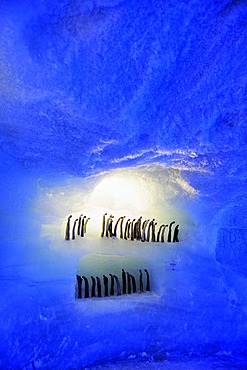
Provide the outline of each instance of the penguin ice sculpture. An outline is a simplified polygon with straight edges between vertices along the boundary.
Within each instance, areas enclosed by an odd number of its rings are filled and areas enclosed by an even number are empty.
[[[144,270],[146,273],[146,291],[150,291],[151,290],[150,287],[150,278],[149,273],[147,269],[144,269]]]
[[[141,238],[141,221],[142,217],[141,215],[135,224],[135,233],[134,237],[138,240],[142,239]]]
[[[137,290],[136,289],[136,282],[134,276],[131,274],[129,274],[131,282],[133,294],[134,292],[135,294]]]
[[[179,225],[177,225],[174,230],[173,242],[179,242],[178,236],[179,230]]]
[[[109,274],[111,279],[110,282],[110,295],[113,296],[114,294],[114,278],[113,274],[109,273],[111,274]]]
[[[102,297],[101,288],[101,282],[99,277],[97,275],[96,279],[97,285],[97,296],[101,298]]]
[[[124,235],[124,239],[127,240],[128,238],[128,231],[130,219],[129,218],[126,222]]]
[[[146,230],[149,220],[145,220],[142,227],[142,233],[141,238],[142,242],[145,242],[146,240]]]
[[[87,225],[90,219],[90,217],[88,217],[85,222],[84,227],[84,234],[86,234],[86,231]]]
[[[161,242],[164,243],[165,239],[165,231],[168,226],[169,225],[164,225],[161,236]]]
[[[135,219],[133,219],[131,223],[131,227],[130,225],[131,229],[131,241],[135,240],[134,239],[134,223]]]
[[[109,296],[108,289],[108,279],[106,275],[103,275],[104,290],[104,296]]]
[[[114,216],[112,215],[111,214],[107,220],[106,225],[106,237],[110,237],[108,236],[112,237],[112,226],[113,218]]]
[[[123,217],[119,217],[114,227],[114,229],[113,236],[116,237],[117,237],[117,227],[119,223],[125,216],[121,216]],[[121,239],[121,234],[120,237]],[[121,223],[120,224],[121,226]]]
[[[159,228],[157,235],[157,242],[161,241],[160,240],[160,235],[162,230],[164,226],[164,224],[162,224]]]
[[[91,297],[96,297],[96,281],[94,277],[92,276],[91,275],[92,284],[91,293]]]
[[[76,222],[78,221],[78,217],[74,222],[72,233],[72,237],[73,241],[75,238],[75,234]]]
[[[125,294],[126,294],[126,274],[123,268],[122,271],[122,293]]]
[[[82,276],[82,280],[83,278],[85,282],[85,287],[84,298],[89,298],[89,284],[88,279],[84,276]]]
[[[82,217],[81,226],[81,237],[84,237],[84,225],[86,216],[84,216]]]
[[[105,232],[105,219],[107,214],[106,212],[103,216],[102,221],[102,228],[101,237],[103,237]]]
[[[117,290],[117,296],[121,295],[121,286],[118,278],[115,274],[114,277],[116,282]]]
[[[153,229],[153,224],[155,220],[156,219],[151,219],[153,220],[149,223],[148,228],[146,240],[148,243],[150,240],[150,231],[152,227]]]
[[[127,239],[130,239],[131,231],[131,222],[128,223],[127,234]]]
[[[127,278],[127,293],[130,294],[131,294],[131,278],[129,272],[126,272]]]
[[[169,226],[168,237],[167,242],[171,242],[172,227],[172,226],[175,222],[176,221],[172,221]]]
[[[82,297],[82,280],[81,276],[77,275],[76,278],[77,276],[77,297],[75,298],[81,299]]]
[[[109,220],[108,229],[109,236],[112,237],[113,235],[112,229],[113,221],[114,216],[112,215],[111,215]]]
[[[77,235],[80,236],[81,228],[81,220],[83,215],[82,213],[79,217],[79,219],[77,231]]]
[[[120,238],[123,239],[123,224],[124,218],[127,216],[123,216],[120,222]]]
[[[66,229],[65,240],[70,240],[70,220],[72,217],[72,216],[71,214],[68,218],[67,225],[66,224]]]
[[[153,222],[152,227],[152,232],[151,241],[154,242],[156,241],[155,234],[155,228],[157,224],[158,223]]]
[[[139,282],[140,292],[142,293],[144,291],[143,286],[143,277],[142,270],[139,270],[140,275],[139,276]]]

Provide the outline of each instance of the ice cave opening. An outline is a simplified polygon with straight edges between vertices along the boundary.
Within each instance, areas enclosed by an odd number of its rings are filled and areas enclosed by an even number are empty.
[[[0,179],[1,201],[0,205],[1,289],[0,322],[1,326],[0,369],[55,369],[59,370],[104,369],[246,369],[247,315],[247,234],[246,107],[247,63],[246,24],[247,6],[245,1],[205,1],[117,0],[3,0],[0,4],[1,17],[0,44],[0,120]]]

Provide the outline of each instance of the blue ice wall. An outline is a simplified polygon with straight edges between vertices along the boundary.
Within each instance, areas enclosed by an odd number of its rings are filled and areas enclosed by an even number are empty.
[[[246,107],[247,59],[246,27],[247,5],[245,1],[207,1],[115,0],[73,1],[3,0],[0,4],[1,23],[0,36],[0,79],[1,237],[1,324],[3,341],[0,346],[0,367],[4,369],[62,369],[81,368],[110,359],[138,359],[149,367],[174,356],[179,358],[221,356],[236,362],[245,351],[247,286],[246,253],[247,221],[245,216],[246,194]],[[156,292],[159,298],[118,305],[117,301],[113,302],[113,313],[104,305],[77,307],[74,298],[74,276],[80,256],[96,247],[93,240],[84,248],[66,249],[60,238],[60,222],[71,210],[64,211],[61,193],[69,194],[76,181],[78,190],[86,176],[128,167],[135,168],[140,165],[147,166],[163,187],[165,182],[155,166],[162,166],[173,174],[166,184],[178,196],[168,200],[169,206],[188,216],[190,236],[179,250],[162,250],[158,245],[150,258],[150,267],[161,279],[161,287]],[[175,261],[179,267],[177,276],[166,280],[162,263],[166,260]],[[37,198],[46,204],[48,196],[54,196],[53,208],[39,209]],[[42,229],[54,230],[55,224],[59,231],[56,237],[42,234]],[[93,180],[82,186],[85,195],[90,194]],[[105,253],[110,253],[107,245],[97,245]],[[140,254],[138,246],[133,246],[133,257]],[[161,263],[155,268],[155,252]],[[126,253],[118,244],[117,253]],[[155,193],[156,197],[163,201],[162,195]],[[147,258],[149,250],[141,251]],[[118,326],[119,320],[128,324]]]

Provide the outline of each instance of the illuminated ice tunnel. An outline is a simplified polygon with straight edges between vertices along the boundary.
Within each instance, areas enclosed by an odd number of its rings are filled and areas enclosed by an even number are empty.
[[[246,1],[220,1],[104,0],[19,0],[3,0],[0,4],[1,18],[0,41],[0,111],[1,205],[0,242],[1,248],[0,369],[153,369],[161,368],[194,370],[216,368],[247,369],[246,349],[247,335],[247,292],[246,139],[246,86],[247,82]]]

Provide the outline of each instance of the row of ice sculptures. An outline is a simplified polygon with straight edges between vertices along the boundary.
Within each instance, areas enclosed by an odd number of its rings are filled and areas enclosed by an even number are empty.
[[[76,237],[76,235],[80,237],[84,237],[86,233],[86,230],[87,224],[90,219],[91,218],[88,218],[82,214],[79,217],[74,220],[74,222],[72,232],[72,236],[71,234],[71,230],[70,223],[72,216],[72,215],[69,216],[67,221],[65,235],[65,240],[70,240],[70,239],[74,240]],[[77,221],[78,221],[78,225],[77,226]]]
[[[145,285],[144,282],[142,270],[139,270],[139,282],[138,286],[137,286],[135,277],[131,274],[122,269],[122,287],[120,281],[117,275],[109,273],[110,279],[110,290],[109,287],[109,278],[105,275],[103,275],[103,290],[102,288],[101,279],[97,276],[91,276],[91,284],[89,284],[88,278],[84,276],[77,275],[76,298],[80,299],[82,298],[110,296],[125,294],[139,293],[143,293],[145,291],[151,291],[150,284],[150,278],[148,270],[144,269],[146,274]],[[84,290],[82,287],[84,279]],[[91,285],[91,287],[88,286]]]
[[[126,216],[119,217],[115,224],[113,230],[113,220],[114,216],[111,215],[106,219],[107,212],[103,216],[101,237],[117,237],[117,229],[119,224],[120,234],[120,238],[127,240],[140,240],[143,242],[165,242],[165,231],[167,227],[168,229],[167,242],[179,242],[178,236],[179,230],[179,225],[176,226],[172,237],[172,225],[176,223],[173,221],[168,225],[163,224],[159,227],[158,232],[156,237],[156,223],[154,218],[151,220],[147,219],[142,222],[142,215],[138,220],[134,219],[127,219],[125,223],[124,232],[123,229],[123,223]]]
[[[157,223],[154,218],[151,220],[147,219],[142,222],[142,216],[137,219],[127,219],[124,226],[123,224],[126,216],[119,217],[113,228],[113,220],[115,216],[111,215],[106,219],[107,213],[104,213],[102,221],[102,226],[101,237],[117,238],[118,225],[119,227],[119,235],[120,239],[130,240],[132,241],[136,240],[144,242],[175,242],[179,242],[178,236],[179,232],[179,225],[174,226],[176,227],[172,231],[172,226],[176,223],[173,221],[169,224],[164,224],[160,225],[157,233],[156,229]],[[87,224],[90,219],[85,216],[81,213],[80,217],[75,219],[72,230],[72,235],[70,224],[72,216],[71,214],[69,217],[66,225],[65,240],[74,240],[76,236],[85,237]],[[165,234],[166,228],[168,230],[166,238]]]

